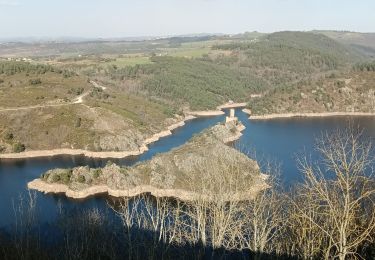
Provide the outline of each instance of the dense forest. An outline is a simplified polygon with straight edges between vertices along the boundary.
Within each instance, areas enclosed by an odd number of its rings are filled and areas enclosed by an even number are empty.
[[[375,61],[372,61],[368,62],[358,63],[354,65],[353,69],[359,71],[370,71],[374,72],[375,70]]]
[[[184,58],[166,57],[152,57],[153,64],[145,65],[141,65],[119,69],[111,67],[107,69],[107,75],[115,79],[123,80],[127,78],[141,80],[142,84],[141,88],[154,97],[160,97],[174,101],[177,105],[188,104],[192,110],[207,109],[211,109],[229,100],[246,101],[254,93],[258,93],[266,88],[266,84],[259,78],[234,70],[229,69],[225,66],[200,60],[192,60]]]
[[[267,35],[256,41],[235,42],[235,43],[214,46],[216,49],[229,50],[233,51],[237,59],[236,65],[241,68],[246,68],[257,73],[261,77],[271,81],[275,85],[292,84],[297,81],[315,77],[316,75],[344,69],[350,64],[363,58],[361,55],[350,49],[323,35],[311,33],[295,32],[280,32]]]
[[[113,81],[122,82],[132,81],[137,83],[139,91],[158,100],[161,98],[176,108],[183,106],[189,106],[192,110],[211,109],[229,100],[242,101],[249,101],[252,94],[268,93],[274,93],[284,89],[302,88],[325,78],[346,73],[355,65],[358,70],[371,69],[371,63],[363,63],[367,59],[364,55],[349,47],[339,43],[322,34],[301,32],[280,32],[267,35],[261,35],[257,38],[238,38],[230,43],[216,44],[212,46],[213,51],[219,51],[219,54],[206,54],[199,58],[181,58],[169,56],[155,56],[150,57],[151,64],[145,64],[125,67],[109,66],[90,73],[94,75],[98,72]],[[257,107],[270,106],[269,101],[261,105],[261,100],[257,102]],[[184,43],[185,39],[176,38],[171,41],[179,40]]]

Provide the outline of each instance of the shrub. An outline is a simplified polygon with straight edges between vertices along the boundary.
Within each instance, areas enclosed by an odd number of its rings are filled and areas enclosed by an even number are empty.
[[[102,170],[100,169],[94,169],[93,173],[93,177],[96,179],[97,178],[102,174]]]
[[[109,166],[110,166],[114,164],[111,160],[107,161],[106,166],[106,167]]]
[[[170,117],[173,117],[177,112],[178,111],[174,108],[170,107],[166,107],[163,111],[164,114]]]
[[[39,78],[35,79],[28,80],[30,81],[28,82],[32,85],[38,85],[42,83],[41,79]]]
[[[8,141],[13,139],[14,137],[13,133],[9,132],[6,132],[4,136],[5,140],[9,140]]]
[[[61,178],[60,177],[58,174],[53,174],[52,177],[51,182],[54,183],[59,182]]]
[[[231,127],[230,130],[230,132],[234,134],[235,133],[237,132],[237,128],[235,127]]]
[[[19,142],[17,142],[13,144],[13,152],[18,153],[25,151],[25,145]]]
[[[70,91],[69,89],[67,93],[70,94],[74,94],[78,96],[79,95],[83,93],[84,92],[84,88],[83,87],[79,87],[77,88],[71,88]]]
[[[50,175],[49,173],[45,173],[41,175],[41,179],[45,181],[47,180]]]
[[[75,94],[78,95],[82,94],[84,92],[84,88],[80,87],[75,90]]]
[[[335,86],[340,88],[345,87],[345,81],[342,81],[340,80],[335,82]]]
[[[70,169],[66,169],[65,171],[60,174],[61,181],[66,184],[68,184],[70,181],[72,174],[72,170]]]
[[[81,124],[82,119],[80,117],[76,119],[75,123],[75,127],[78,128],[82,125]]]
[[[79,183],[84,183],[86,179],[85,180],[85,176],[81,175],[79,175],[77,180],[78,180]]]

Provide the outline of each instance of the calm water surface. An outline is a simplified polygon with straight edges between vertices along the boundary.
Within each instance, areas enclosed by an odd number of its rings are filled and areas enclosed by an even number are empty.
[[[346,117],[301,119],[279,119],[267,121],[249,121],[246,114],[237,110],[237,115],[246,127],[244,134],[235,144],[238,149],[245,151],[256,150],[257,155],[281,163],[282,179],[287,183],[292,183],[301,180],[295,161],[296,155],[306,150],[310,152],[315,140],[323,131],[332,131],[338,128],[345,129],[350,121],[356,126],[357,125],[364,129],[364,135],[370,139],[375,140],[375,117],[364,117],[350,118]],[[14,207],[18,205],[20,197],[25,197],[28,193],[26,186],[28,182],[36,178],[49,169],[60,167],[66,168],[85,165],[93,167],[99,167],[105,165],[108,160],[86,158],[82,156],[55,156],[57,157],[16,160],[0,160],[0,227],[7,228],[13,225],[15,221]],[[136,158],[131,159],[111,160],[119,164],[131,165],[136,162],[151,159],[155,154],[166,152],[175,147],[182,145],[194,135],[211,126],[224,120],[224,116],[192,120],[183,127],[176,130],[173,135],[162,139],[150,146],[150,151]],[[67,210],[91,208],[96,207],[103,210],[107,209],[106,199],[102,197],[97,197],[85,200],[72,200],[60,195],[45,195],[37,192],[37,206],[40,212],[40,223],[47,223],[54,220],[58,213],[58,205],[62,206]]]
[[[256,150],[256,157],[259,157],[261,161],[270,160],[275,162],[281,165],[281,179],[286,183],[291,184],[302,179],[297,167],[296,159],[304,155],[311,156],[313,160],[317,158],[317,152],[313,150],[317,138],[321,137],[323,133],[336,131],[338,129],[344,130],[350,125],[363,131],[363,138],[367,141],[371,141],[375,146],[375,117],[336,117],[314,118],[299,118],[279,119],[260,121],[246,120],[248,116],[241,112],[236,114],[246,127],[242,137],[236,143],[236,147],[246,153],[253,150]]]

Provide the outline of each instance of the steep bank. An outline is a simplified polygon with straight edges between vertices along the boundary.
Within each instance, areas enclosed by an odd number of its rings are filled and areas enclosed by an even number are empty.
[[[142,154],[148,150],[148,145],[153,143],[157,141],[161,138],[171,135],[172,131],[185,125],[185,122],[194,119],[195,117],[191,115],[187,115],[183,120],[171,125],[165,130],[155,134],[149,138],[145,139],[139,149],[131,151],[105,151],[99,152],[91,151],[80,149],[55,149],[49,150],[29,151],[18,153],[0,154],[0,159],[15,159],[28,158],[45,157],[61,155],[83,155],[87,157],[96,158],[124,158],[132,156],[137,156]]]
[[[267,92],[261,97],[254,99],[249,102],[249,107],[254,115],[258,116],[280,114],[309,114],[307,115],[321,114],[325,116],[336,113],[340,115],[360,115],[363,113],[375,113],[375,76],[374,72],[368,71],[359,71],[354,70],[338,74],[333,73],[329,75],[309,81],[303,81],[290,86],[281,86]]]
[[[63,193],[72,198],[86,198],[103,192],[115,197],[127,196],[131,197],[144,193],[150,193],[155,196],[166,197],[173,197],[185,200],[190,200],[200,198],[210,199],[218,189],[230,199],[251,199],[258,191],[267,187],[264,176],[260,171],[258,164],[233,148],[225,144],[225,142],[232,141],[241,136],[240,131],[244,129],[242,124],[235,122],[217,125],[192,138],[189,142],[167,153],[155,156],[152,160],[129,167],[121,167],[110,163],[102,169],[92,169],[88,167],[79,167],[72,169],[57,169],[51,170],[42,175],[40,179],[36,179],[28,184],[28,188],[47,193]]]
[[[94,151],[83,149],[61,148],[56,149],[40,150],[26,150],[25,152],[15,153],[0,153],[0,159],[19,159],[28,158],[47,157],[61,155],[83,155],[87,157],[94,158],[124,158],[134,156],[138,156],[149,150],[147,146],[157,141],[161,138],[171,135],[172,131],[185,125],[185,122],[194,119],[198,117],[207,117],[225,115],[224,109],[245,107],[247,103],[237,103],[229,102],[219,106],[218,106],[216,110],[202,111],[185,111],[186,116],[181,120],[168,126],[166,129],[151,136],[145,139],[139,144],[131,150],[119,151]]]

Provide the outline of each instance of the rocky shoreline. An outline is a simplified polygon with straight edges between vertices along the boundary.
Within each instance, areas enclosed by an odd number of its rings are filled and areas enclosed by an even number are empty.
[[[140,146],[138,150],[128,151],[104,151],[100,152],[81,149],[75,149],[63,148],[47,150],[35,150],[27,151],[19,153],[8,153],[0,154],[0,159],[23,159],[30,158],[49,157],[63,155],[82,155],[86,157],[104,159],[108,158],[121,159],[129,157],[142,155],[144,152],[148,151],[148,145],[157,141],[161,138],[172,135],[172,131],[185,125],[185,122],[194,119],[198,117],[206,117],[224,115],[225,113],[223,110],[224,109],[245,107],[247,103],[237,103],[229,102],[217,107],[217,110],[205,111],[190,111],[186,112],[186,116],[183,120],[171,125],[165,130],[155,134],[152,136],[144,140],[142,145]]]
[[[210,196],[203,194],[203,195],[196,192],[187,191],[182,189],[163,189],[148,185],[144,185],[124,190],[116,189],[112,189],[104,185],[93,186],[82,190],[76,191],[70,189],[67,185],[61,184],[49,184],[39,179],[35,179],[27,184],[28,189],[36,190],[45,194],[64,194],[68,197],[74,199],[86,199],[97,195],[104,194],[117,198],[126,197],[130,198],[145,194],[149,194],[155,197],[175,198],[184,201],[191,201],[201,199],[210,200]],[[251,188],[246,192],[240,192],[230,197],[236,200],[240,200],[244,198],[252,200],[261,191],[269,187],[267,184],[262,184]],[[267,180],[268,175],[264,175],[263,178]]]
[[[73,169],[56,169],[48,171],[39,178],[28,183],[28,188],[47,193],[62,193],[71,198],[82,199],[101,194],[107,194],[114,197],[133,197],[147,192],[156,197],[171,197],[187,201],[202,198],[209,200],[213,195],[207,191],[211,187],[200,187],[203,172],[213,177],[212,181],[204,184],[211,185],[222,178],[231,179],[232,184],[242,186],[234,192],[224,193],[229,199],[252,199],[259,192],[267,188],[267,175],[261,173],[257,163],[235,149],[224,144],[238,139],[245,128],[241,123],[233,121],[229,123],[217,125],[195,137],[185,144],[167,153],[159,155],[150,160],[131,167],[121,167],[114,164],[110,164],[103,168],[93,169],[86,167],[77,167]],[[235,171],[236,177],[227,175],[235,174],[231,171],[220,173],[223,168],[231,169],[235,166],[242,167],[240,171]],[[224,176],[216,176],[221,174]]]
[[[245,108],[241,110],[243,111],[241,112],[245,112],[243,113],[250,115],[248,116],[252,115],[252,113],[250,109],[246,108]]]
[[[0,154],[0,159],[21,159],[28,158],[49,157],[61,155],[81,155],[92,158],[99,158],[103,159],[108,158],[113,158],[118,159],[135,156],[138,156],[149,150],[148,149],[148,145],[153,143],[157,141],[161,138],[172,135],[172,131],[185,125],[185,122],[195,119],[197,117],[190,115],[188,115],[181,121],[171,125],[165,130],[155,134],[149,138],[145,139],[142,144],[138,150],[130,151],[107,151],[99,152],[80,149],[72,149],[66,148],[47,150],[41,150],[27,151],[19,153],[14,153]]]

